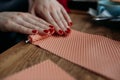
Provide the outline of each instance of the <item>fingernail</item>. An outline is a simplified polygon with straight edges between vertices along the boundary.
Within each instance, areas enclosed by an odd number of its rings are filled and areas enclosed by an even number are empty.
[[[71,31],[68,27],[66,31],[64,32],[69,33],[71,32]]]
[[[39,31],[35,30],[32,30],[32,33],[37,33]]]
[[[61,36],[63,33],[63,32],[64,31],[60,30],[58,31]]]
[[[67,25],[72,26],[74,24],[71,22]]]
[[[50,33],[53,34],[54,33],[54,29],[49,29]]]
[[[50,25],[49,26],[50,28],[54,28],[54,26]]]
[[[48,30],[44,30],[45,33],[48,33],[50,31]]]

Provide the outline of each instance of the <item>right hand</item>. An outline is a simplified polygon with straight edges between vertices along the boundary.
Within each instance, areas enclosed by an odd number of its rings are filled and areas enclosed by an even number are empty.
[[[12,32],[17,32],[25,34],[34,34],[38,33],[42,35],[50,35],[54,33],[54,29],[52,25],[41,19],[37,17],[35,17],[35,16],[28,13],[16,12],[0,12],[0,31],[9,32],[7,31]]]
[[[71,31],[71,29],[70,29],[72,25],[72,21],[71,21],[70,17],[62,5],[56,0],[29,0],[29,5],[30,3],[29,8],[29,12],[31,12],[31,14],[36,15],[41,18],[50,23],[54,26],[56,32],[60,35],[68,35]]]

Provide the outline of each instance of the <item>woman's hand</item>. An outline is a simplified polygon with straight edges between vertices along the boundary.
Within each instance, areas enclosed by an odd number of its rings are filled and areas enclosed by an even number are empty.
[[[8,31],[13,32],[17,32],[25,34],[34,34],[38,33],[42,35],[47,35],[52,34],[54,33],[54,29],[53,26],[52,26],[48,23],[39,18],[35,17],[35,16],[28,13],[14,12],[0,12],[0,30],[3,31],[7,32]]]
[[[54,25],[55,30],[59,35],[68,34],[69,34],[71,30],[70,29],[71,25],[72,27],[72,22],[69,16],[61,4],[56,0],[30,0],[30,12],[33,14],[38,16],[42,18],[53,25]]]

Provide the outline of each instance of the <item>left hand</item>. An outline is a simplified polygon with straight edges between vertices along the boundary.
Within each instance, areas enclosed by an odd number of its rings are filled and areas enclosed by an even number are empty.
[[[70,29],[71,25],[72,27],[72,22],[69,16],[61,4],[56,0],[30,0],[30,7],[29,11],[33,14],[38,16],[50,23],[54,26],[55,30],[59,35],[68,34],[69,34],[71,30]]]

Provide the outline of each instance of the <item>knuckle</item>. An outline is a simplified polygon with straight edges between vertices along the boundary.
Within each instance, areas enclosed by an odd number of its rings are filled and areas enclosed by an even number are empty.
[[[51,4],[50,9],[53,10],[54,10],[54,8]]]
[[[18,20],[18,16],[12,16],[11,19],[14,20]]]
[[[43,7],[43,12],[46,12],[50,10],[46,7]]]
[[[51,11],[60,11],[61,7],[55,5],[51,5],[50,8]]]
[[[20,26],[19,27],[18,32],[19,32],[21,33],[26,32],[24,28]]]
[[[55,20],[56,22],[60,22],[62,21],[58,18],[56,18]]]
[[[5,21],[5,27],[9,26],[11,23],[11,19],[10,21],[9,19]]]
[[[36,11],[40,11],[38,12],[43,13],[49,10],[49,9],[50,8],[45,5],[41,6],[43,7],[39,6],[41,7],[36,7]]]
[[[65,9],[62,5],[60,6],[61,10]]]
[[[27,13],[23,13],[21,12],[16,15],[19,17],[25,17],[29,14]]]
[[[49,19],[51,20],[49,21],[53,23],[55,21],[53,19]]]
[[[43,19],[39,18],[36,19],[40,22],[43,22]]]
[[[34,29],[39,30],[41,28],[37,27],[34,27]]]
[[[9,20],[5,21],[4,26],[4,30],[7,31],[12,31],[12,28],[14,27],[11,26],[12,24],[11,20],[7,19]]]
[[[19,30],[21,31],[24,30],[22,26],[19,26]]]
[[[16,15],[19,16],[23,16],[24,14],[20,12]]]
[[[40,8],[44,9],[49,9],[49,6],[47,5],[42,5],[44,6]]]

